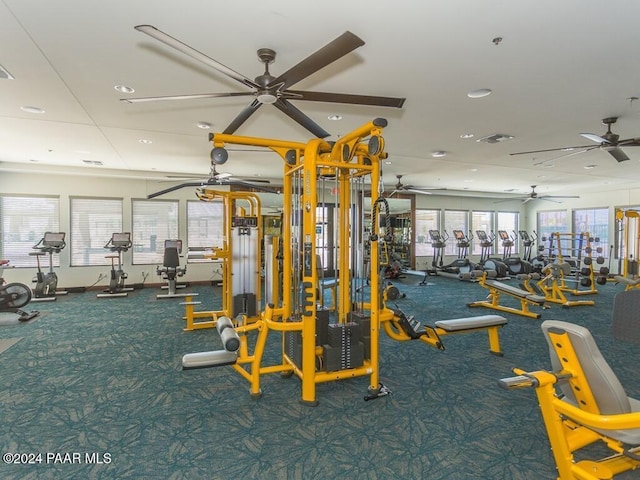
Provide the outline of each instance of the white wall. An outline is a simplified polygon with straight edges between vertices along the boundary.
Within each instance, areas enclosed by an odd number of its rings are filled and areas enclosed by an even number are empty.
[[[60,230],[67,232],[67,239],[70,231],[70,197],[77,196],[119,198],[123,198],[123,231],[131,231],[131,199],[145,199],[148,194],[167,188],[173,184],[139,179],[105,178],[86,176],[18,173],[0,172],[0,193],[10,195],[52,195],[60,197]],[[60,268],[55,269],[59,280],[58,287],[67,287],[89,286],[96,282],[100,274],[109,275],[110,267],[106,266],[92,267],[70,267],[69,247],[60,253]],[[160,277],[156,275],[156,265],[131,265],[131,253],[123,253],[123,269],[128,275],[127,283],[143,283],[143,273],[149,274],[145,283],[162,283]],[[220,279],[220,266],[218,262],[203,264],[188,264],[186,274],[180,281],[204,281]],[[159,197],[164,200],[179,199],[179,237],[186,241],[187,236],[186,213],[186,200],[196,199],[193,188],[187,188]],[[5,269],[4,280],[20,282],[30,285],[36,270],[25,268]],[[108,285],[108,276],[97,285]],[[181,264],[185,264],[186,259],[181,259]]]

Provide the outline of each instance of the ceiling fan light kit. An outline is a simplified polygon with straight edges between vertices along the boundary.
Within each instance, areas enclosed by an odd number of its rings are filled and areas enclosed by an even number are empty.
[[[236,92],[180,95],[174,96],[129,98],[120,100],[130,103],[242,96],[251,96],[255,97],[232,121],[222,133],[231,135],[244,123],[264,104],[269,104],[274,106],[318,138],[325,138],[331,135],[308,116],[293,105],[289,100],[297,100],[402,108],[405,98],[386,97],[362,95],[293,90],[289,88],[366,43],[352,32],[347,31],[276,78],[269,71],[269,65],[275,61],[276,52],[268,48],[262,48],[257,51],[258,57],[265,67],[264,73],[252,80],[202,53],[151,25],[137,25],[135,29],[163,43],[237,81],[252,90],[248,92]]]

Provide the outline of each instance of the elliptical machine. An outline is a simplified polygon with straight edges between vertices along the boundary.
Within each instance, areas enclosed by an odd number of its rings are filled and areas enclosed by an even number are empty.
[[[25,322],[39,315],[38,311],[27,312],[21,309],[30,302],[32,297],[31,290],[28,286],[18,282],[6,283],[2,277],[3,270],[9,265],[9,260],[0,260],[0,315],[1,323],[6,323],[4,317],[8,315],[13,318],[9,319],[11,323]]]
[[[111,238],[103,248],[115,253],[105,257],[111,259],[111,266],[109,288],[102,293],[97,295],[98,298],[123,297],[127,297],[129,291],[133,291],[133,288],[125,287],[125,281],[129,276],[122,270],[122,253],[127,252],[132,245],[130,232],[124,232],[120,233],[113,233]],[[117,270],[116,267],[116,258],[117,260]]]
[[[65,232],[45,232],[44,236],[37,244],[31,247],[37,251],[29,252],[29,256],[35,256],[37,263],[37,274],[33,281],[36,285],[33,289],[33,296],[32,301],[36,302],[51,301],[55,301],[57,295],[67,295],[66,291],[57,291],[58,278],[53,268],[53,261],[52,257],[54,253],[58,254],[66,247],[65,236]],[[49,271],[45,273],[41,270],[40,257],[49,254]]]
[[[496,272],[496,279],[503,279],[508,277],[509,272],[507,266],[502,261],[495,258],[490,258],[491,251],[494,245],[495,235],[493,232],[487,233],[482,230],[476,230],[476,235],[480,243],[481,251],[479,263],[483,270]]]
[[[514,230],[514,236],[509,235],[507,231],[503,230],[499,230],[498,232],[503,248],[503,258],[502,260],[508,268],[510,274],[515,275],[532,273],[533,269],[531,263],[518,257],[512,257],[511,255],[514,245],[518,238],[517,234]]]

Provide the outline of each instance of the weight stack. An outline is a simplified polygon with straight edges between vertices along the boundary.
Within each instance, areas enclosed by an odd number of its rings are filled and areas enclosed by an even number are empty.
[[[361,335],[361,326],[354,322],[350,322],[343,324],[330,324],[328,330],[328,344],[325,344],[323,350],[323,361],[326,371],[335,371],[359,367],[364,363],[364,344],[360,341]]]
[[[295,364],[298,368],[302,369],[302,336],[300,332],[294,332],[285,332],[284,337],[284,350],[286,354]],[[315,342],[316,346],[320,346],[328,342],[328,333],[330,317],[330,310],[318,310],[316,313],[316,335]],[[290,320],[293,321],[300,322],[299,318]]]
[[[293,362],[300,370],[302,367],[302,337],[300,332],[284,332],[284,349],[285,353]]]
[[[370,334],[371,330],[370,327],[371,317],[360,312],[349,312],[349,321],[357,323],[360,327],[361,336],[360,339],[364,346],[364,359],[371,359],[371,339]]]

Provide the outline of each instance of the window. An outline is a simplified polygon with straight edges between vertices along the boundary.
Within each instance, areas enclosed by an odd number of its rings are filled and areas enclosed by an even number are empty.
[[[609,212],[608,208],[600,208],[598,209],[577,209],[573,211],[573,232],[577,234],[582,233],[589,233],[589,237],[593,239],[590,246],[594,249],[601,248],[599,252],[593,251],[593,257],[609,257],[608,249],[609,241],[608,235],[609,227]]]
[[[433,256],[433,250],[431,240],[429,234],[429,230],[439,230],[439,210],[425,210],[419,209],[415,211],[415,256]]]
[[[445,210],[444,217],[444,230],[446,235],[449,235],[450,238],[445,248],[444,253],[446,255],[458,255],[457,241],[455,241],[453,231],[458,230],[462,231],[465,235],[468,233],[468,211]]]
[[[222,201],[214,201],[210,202],[198,201],[187,201],[187,248],[198,247],[203,247],[210,248],[214,246],[221,247],[223,246],[224,233],[223,228],[223,218],[224,214]],[[208,259],[190,259],[189,262],[206,262],[211,261]]]
[[[471,233],[474,237],[473,247],[471,253],[475,255],[481,255],[481,243],[476,232],[479,231],[484,232],[489,239],[493,228],[493,220],[494,216],[493,212],[487,211],[473,211],[471,214]],[[492,250],[488,253],[491,254]]]
[[[59,197],[28,197],[6,196],[0,198],[0,216],[2,220],[2,233],[0,249],[2,258],[9,259],[14,267],[36,267],[36,258],[29,255],[33,248],[44,236],[44,232],[59,232]],[[53,254],[53,266],[60,266],[59,255]]]
[[[70,248],[71,266],[82,266],[105,265],[109,264],[109,260],[104,257],[109,253],[104,247],[114,233],[123,231],[122,199],[88,198],[73,197],[70,199],[71,229]]]
[[[177,239],[179,234],[178,225],[178,201],[136,200],[132,200],[132,220],[133,264],[162,264],[164,255],[164,239]]]
[[[551,233],[557,232],[568,233],[568,222],[566,210],[559,210],[557,211],[539,211],[537,214],[537,231],[539,242],[539,244],[545,247],[547,252],[550,245],[550,239]]]
[[[499,255],[504,255],[505,251],[505,244],[513,243],[511,247],[507,247],[508,254],[513,255],[517,254],[519,250],[519,244],[517,232],[518,230],[518,222],[519,212],[498,212],[497,217],[497,227],[498,233],[497,238],[498,246],[497,250]]]

